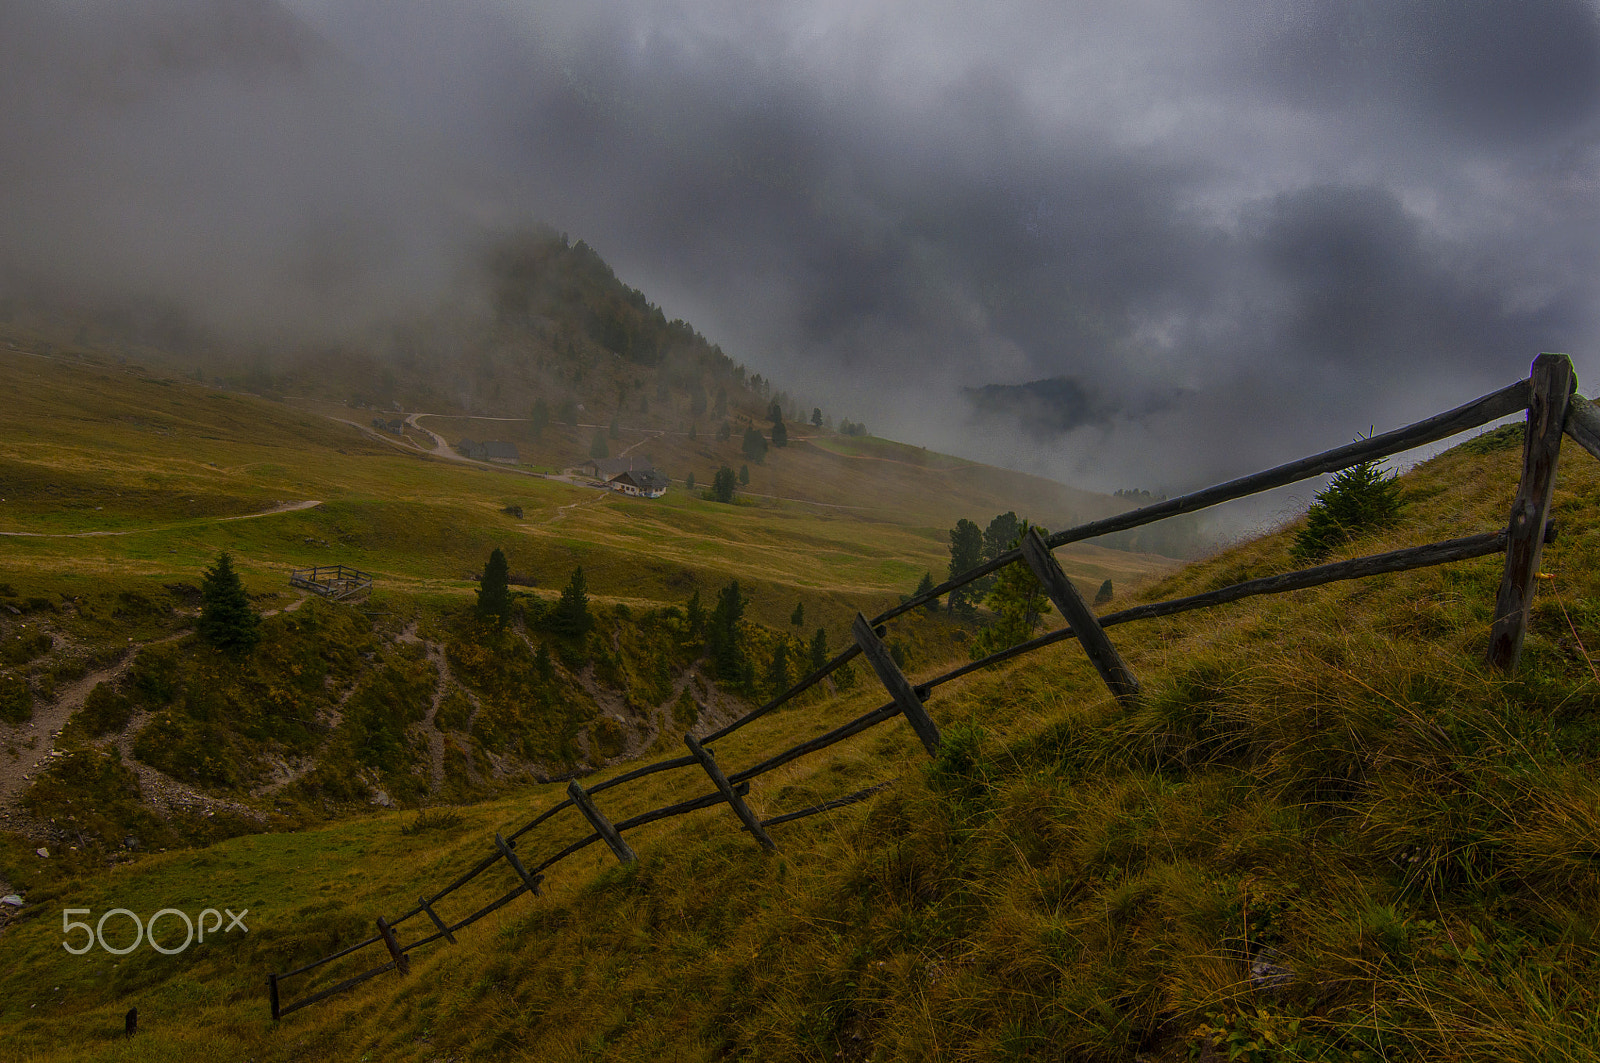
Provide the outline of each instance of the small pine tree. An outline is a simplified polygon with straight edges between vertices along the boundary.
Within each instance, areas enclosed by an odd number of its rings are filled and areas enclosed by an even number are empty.
[[[819,407],[814,407],[811,418],[811,423],[816,427],[821,427],[823,423],[823,416]]]
[[[548,425],[550,421],[550,413],[548,403],[542,397],[535,400],[532,406],[530,422],[530,427],[535,441],[539,441],[542,437],[542,432]]]
[[[248,596],[237,573],[232,567],[230,554],[223,552],[212,567],[206,570],[201,584],[202,606],[197,626],[200,637],[217,648],[236,656],[248,654],[258,643],[260,618],[251,607]]]
[[[1025,563],[1018,561],[1006,566],[999,571],[993,588],[985,602],[995,613],[995,622],[984,629],[971,648],[972,659],[978,659],[1022,642],[1032,637],[1041,619],[1050,613],[1052,608],[1039,581]],[[1024,521],[1021,535],[1026,533],[1028,526]]]
[[[708,643],[718,678],[724,681],[745,683],[747,689],[753,677],[753,668],[739,643],[738,626],[748,602],[741,592],[738,581],[734,580],[720,592],[708,624]]]
[[[1104,604],[1110,602],[1113,598],[1114,592],[1113,581],[1108,578],[1102,584],[1095,595],[1094,604]]]
[[[736,488],[736,478],[732,469],[723,465],[715,474],[712,487],[712,498],[716,501],[724,503],[731,503],[734,499]]]
[[[771,440],[774,447],[782,448],[787,446],[788,438],[787,428],[783,422],[779,421],[774,424],[771,434]]]
[[[686,490],[693,491],[696,485],[695,474],[691,470],[686,477]]]
[[[511,610],[511,600],[509,588],[509,564],[501,549],[494,548],[480,579],[480,586],[477,592],[476,615],[481,619],[494,619],[498,625],[503,626],[509,617]]]
[[[686,607],[686,618],[688,630],[691,635],[697,635],[703,630],[706,618],[699,591],[695,590],[688,601]]]
[[[776,695],[788,689],[790,682],[787,642],[779,641],[774,650],[766,676],[766,684],[772,694]]]
[[[803,626],[804,622],[804,609],[803,602],[797,602],[796,606],[791,615],[790,623],[797,628]]]
[[[819,626],[810,643],[810,659],[813,672],[825,666],[829,660],[825,630]]]
[[[745,431],[742,443],[742,454],[748,459],[758,464],[764,461],[768,448],[767,440],[760,431],[752,427]]]
[[[547,683],[552,681],[555,675],[553,660],[547,644],[541,639],[536,652],[534,664],[536,673],[542,682]]]
[[[1326,489],[1317,494],[1307,514],[1307,526],[1296,534],[1290,553],[1293,560],[1300,564],[1322,560],[1335,548],[1364,533],[1390,527],[1397,523],[1404,504],[1401,490],[1392,472],[1385,473],[1377,459],[1349,467],[1335,475]]]
[[[560,600],[550,614],[550,623],[556,632],[570,638],[582,639],[593,628],[593,618],[590,613],[585,578],[582,566],[574,569],[569,583],[562,593]]]
[[[745,465],[741,465],[738,476],[739,485],[748,486],[750,482],[750,477],[749,468],[746,463]]]
[[[933,590],[936,586],[930,572],[925,572],[913,595],[919,597]],[[937,613],[939,609],[939,603],[937,597],[927,601],[924,606],[925,610],[931,613]]]
[[[589,452],[591,458],[604,459],[609,457],[609,447],[604,429],[597,428]]]

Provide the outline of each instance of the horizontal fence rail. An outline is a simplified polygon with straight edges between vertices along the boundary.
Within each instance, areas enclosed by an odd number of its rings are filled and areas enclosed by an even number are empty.
[[[1083,645],[1118,700],[1130,705],[1139,698],[1139,684],[1103,633],[1107,627],[1339,582],[1505,553],[1509,579],[1517,537],[1531,537],[1532,547],[1519,553],[1517,580],[1531,581],[1540,546],[1554,538],[1554,525],[1546,519],[1556,449],[1563,431],[1600,459],[1600,408],[1575,394],[1566,356],[1540,355],[1531,377],[1454,409],[1398,429],[1197,492],[1042,537],[1035,530],[1032,540],[868,620],[857,614],[853,645],[776,697],[701,739],[684,736],[691,755],[658,761],[586,787],[572,780],[567,796],[506,836],[495,835],[493,850],[449,884],[392,920],[376,919],[377,934],[320,959],[267,979],[274,1020],[391,970],[407,971],[409,952],[442,939],[453,944],[454,934],[526,893],[537,894],[546,869],[598,842],[605,841],[620,862],[635,859],[622,834],[648,824],[724,804],[737,816],[737,828],[770,850],[774,845],[766,829],[864,801],[891,783],[882,782],[855,793],[761,820],[743,802],[755,779],[905,714],[930,756],[939,751],[939,731],[923,707],[936,687],[1050,645],[1076,639]],[[1522,484],[1508,528],[1249,580],[1182,598],[1143,604],[1098,617],[1084,605],[1050,553],[1059,546],[1177,516],[1434,442],[1522,410],[1530,411]],[[1071,624],[918,683],[906,678],[881,644],[887,622],[1012,563],[1027,563]],[[717,762],[712,744],[784,705],[864,653],[892,699],[888,703],[740,770],[727,770]],[[699,767],[714,791],[612,823],[594,797],[608,790],[664,771]],[[379,944],[386,961],[287,1004],[280,1004],[280,984]],[[434,908],[502,861],[508,865],[508,891],[452,924]],[[590,831],[527,868],[517,848],[532,831],[570,809]],[[419,915],[430,932],[402,945],[394,931]],[[1496,624],[1516,617],[1498,607]]]

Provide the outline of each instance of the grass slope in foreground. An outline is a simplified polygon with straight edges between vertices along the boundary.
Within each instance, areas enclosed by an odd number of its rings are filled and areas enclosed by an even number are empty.
[[[10,928],[0,998],[12,1053],[30,1059],[897,1059],[1594,1060],[1600,1057],[1597,676],[1588,647],[1600,646],[1596,463],[1569,448],[1556,487],[1562,538],[1549,549],[1521,672],[1506,678],[1481,665],[1499,570],[1497,558],[1306,591],[1116,630],[1117,642],[1148,692],[1137,712],[1120,711],[1070,644],[941,691],[929,708],[946,732],[945,752],[930,766],[903,720],[759,783],[751,799],[767,816],[886,777],[898,782],[871,802],[774,830],[781,852],[764,857],[717,808],[631,835],[640,863],[620,869],[599,845],[554,868],[541,899],[522,898],[446,945],[416,953],[410,975],[389,974],[274,1025],[267,1019],[262,977],[370,933],[372,916],[399,911],[486,851],[490,837],[560,799],[556,785],[458,811],[459,823],[421,832],[415,814],[377,816],[300,834],[240,838],[78,884],[42,915]],[[1362,554],[1501,526],[1516,481],[1518,451],[1458,448],[1407,474],[1408,515],[1397,528],[1347,548]],[[212,940],[180,957],[64,953],[54,907],[198,908],[251,906],[251,934]],[[718,745],[719,761],[736,768],[879,700],[864,693],[775,715]],[[1149,593],[1170,597],[1289,567],[1287,531],[1189,567]],[[606,793],[604,807],[617,818],[706,788],[673,772]],[[579,829],[562,818],[524,845],[526,854],[555,850]],[[142,1032],[124,1043],[120,1015],[136,1003]]]

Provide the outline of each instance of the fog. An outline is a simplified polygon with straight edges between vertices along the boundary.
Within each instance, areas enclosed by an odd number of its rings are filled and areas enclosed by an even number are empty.
[[[1332,5],[1305,2],[957,3],[534,3],[515,0],[158,0],[0,3],[0,283],[169,301],[222,328],[340,332],[425,306],[471,303],[471,258],[494,232],[538,218],[589,242],[634,286],[788,391],[884,434],[1094,487],[1176,491],[1263,467],[1439,411],[1516,379],[1540,350],[1572,353],[1582,380],[1594,376],[1600,282],[1600,16],[1590,0]]]

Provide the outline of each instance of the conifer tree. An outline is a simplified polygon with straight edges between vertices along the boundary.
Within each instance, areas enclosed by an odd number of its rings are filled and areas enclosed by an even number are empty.
[[[813,671],[821,668],[828,663],[828,655],[825,630],[819,626],[812,639],[810,645],[810,658]]]
[[[949,550],[951,558],[948,569],[948,579],[955,579],[981,564],[983,543],[982,530],[972,521],[962,518],[949,534]],[[951,591],[948,597],[948,607],[950,611],[970,616],[975,610],[974,592],[970,584]]]
[[[1027,640],[1032,637],[1041,619],[1052,611],[1052,607],[1039,581],[1025,562],[1018,560],[1001,569],[986,602],[995,614],[995,622],[985,629],[974,642],[970,652],[974,660]],[[1019,536],[1025,534],[1029,525],[1024,521]]]
[[[797,602],[796,606],[791,615],[790,621],[792,625],[798,628],[804,625],[804,609],[803,602]]]
[[[557,633],[576,639],[582,639],[593,628],[593,619],[590,613],[585,578],[582,566],[574,569],[568,585],[563,591],[560,599],[550,616],[551,625]]]
[[[508,561],[500,548],[494,548],[480,579],[480,586],[477,592],[476,615],[485,620],[492,618],[502,627],[510,616],[511,608]]]
[[[232,567],[230,554],[222,552],[212,568],[206,569],[202,582],[202,607],[197,626],[200,636],[215,647],[236,656],[248,654],[258,643],[260,618],[250,605],[248,596],[237,573]]]
[[[715,473],[712,488],[712,497],[716,502],[731,503],[734,499],[736,488],[736,476],[731,468],[723,466]]]

